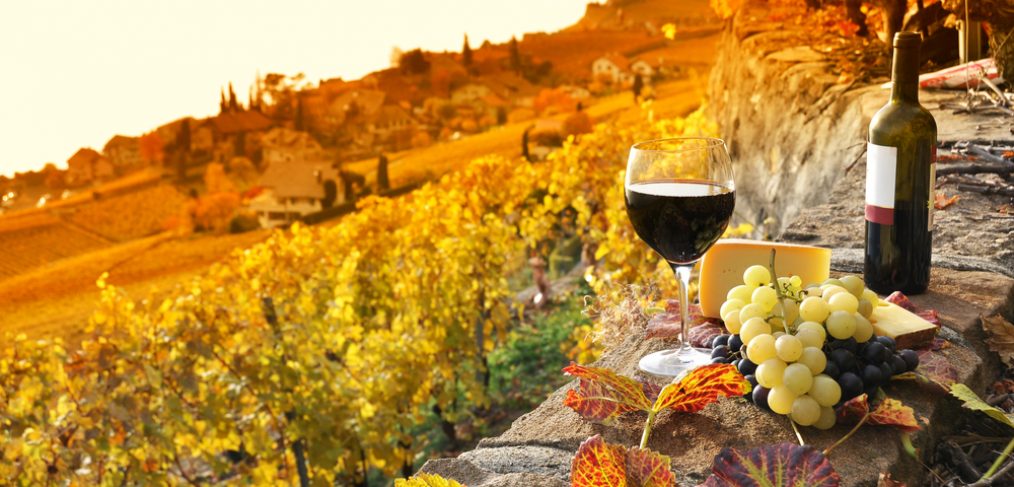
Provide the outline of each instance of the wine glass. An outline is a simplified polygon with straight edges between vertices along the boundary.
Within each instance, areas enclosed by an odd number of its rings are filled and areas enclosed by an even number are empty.
[[[692,267],[721,236],[729,223],[735,205],[735,189],[731,161],[724,141],[716,138],[689,137],[647,141],[634,144],[630,150],[625,179],[625,202],[628,216],[638,236],[669,263],[678,278],[681,328],[678,348],[652,353],[642,358],[639,363],[640,370],[659,376],[675,376],[711,361],[710,353],[691,347],[688,337],[688,290]]]

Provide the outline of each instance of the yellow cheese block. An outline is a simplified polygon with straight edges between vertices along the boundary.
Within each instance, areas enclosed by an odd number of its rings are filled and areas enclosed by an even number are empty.
[[[831,250],[819,247],[739,239],[721,239],[702,257],[699,298],[703,316],[718,318],[720,308],[724,301],[729,290],[736,285],[743,284],[743,272],[751,265],[769,266],[772,248],[776,251],[775,270],[780,276],[799,275],[804,284],[821,282],[829,278]]]
[[[875,307],[870,317],[876,335],[892,337],[895,341],[898,349],[912,348],[930,342],[936,334],[938,327],[915,314],[895,304],[882,301]]]

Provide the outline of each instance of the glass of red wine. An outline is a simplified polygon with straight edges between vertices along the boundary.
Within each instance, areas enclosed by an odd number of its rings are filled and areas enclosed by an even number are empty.
[[[639,363],[640,369],[654,375],[671,377],[711,362],[710,353],[691,347],[688,337],[688,291],[692,267],[723,234],[732,216],[735,203],[735,188],[731,161],[724,141],[716,138],[690,137],[639,142],[631,147],[625,180],[625,197],[627,214],[638,236],[670,264],[679,281],[681,331],[678,348],[652,353],[642,358]]]

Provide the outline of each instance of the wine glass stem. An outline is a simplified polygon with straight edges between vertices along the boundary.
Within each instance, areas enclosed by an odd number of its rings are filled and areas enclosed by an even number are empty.
[[[681,331],[678,348],[679,353],[688,352],[691,348],[688,332],[690,323],[688,318],[689,314],[689,299],[688,297],[692,266],[685,266],[672,264],[675,273],[679,284],[679,299],[680,311]]]

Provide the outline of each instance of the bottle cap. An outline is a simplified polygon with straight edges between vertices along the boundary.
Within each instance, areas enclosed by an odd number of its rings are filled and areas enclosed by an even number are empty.
[[[921,43],[921,34],[916,32],[904,31],[896,33],[893,42],[893,46],[896,48],[906,48],[919,46]]]

